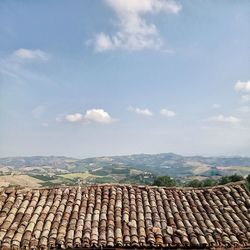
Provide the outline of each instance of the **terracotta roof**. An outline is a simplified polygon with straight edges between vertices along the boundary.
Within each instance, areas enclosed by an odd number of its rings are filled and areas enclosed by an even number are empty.
[[[104,248],[149,247],[208,248],[223,247],[245,247],[250,246],[250,195],[243,184],[226,185],[207,189],[175,189],[141,186],[106,185],[78,187],[64,187],[60,188],[27,190],[5,189],[0,192],[0,245],[2,249],[31,249],[64,248],[83,248],[100,247]]]

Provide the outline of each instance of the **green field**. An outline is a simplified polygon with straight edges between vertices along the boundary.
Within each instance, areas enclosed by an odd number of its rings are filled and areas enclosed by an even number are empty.
[[[59,177],[70,180],[79,179],[86,180],[88,178],[94,178],[99,177],[101,176],[94,175],[87,172],[83,173],[73,173],[58,175]]]
[[[235,173],[240,174],[244,176],[248,175],[249,173],[250,175],[250,166],[232,166],[226,167],[222,166],[224,167],[216,167],[220,170],[227,174],[230,174]]]

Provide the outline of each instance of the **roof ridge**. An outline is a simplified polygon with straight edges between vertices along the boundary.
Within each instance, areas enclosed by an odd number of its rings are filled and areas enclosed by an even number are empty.
[[[7,190],[21,190],[25,191],[32,190],[45,190],[60,189],[58,188],[64,189],[68,188],[85,187],[125,187],[123,186],[128,187],[143,188],[147,189],[148,188],[153,189],[157,189],[162,188],[168,190],[178,190],[182,191],[195,190],[212,190],[229,186],[230,187],[236,186],[241,184],[250,196],[250,193],[247,187],[247,185],[246,180],[242,180],[237,182],[232,182],[225,184],[212,186],[202,187],[184,187],[176,186],[170,187],[164,186],[146,185],[126,184],[120,184],[116,183],[110,184],[111,183],[104,184],[106,183],[100,184],[93,184],[73,185],[56,185],[48,187],[40,187],[36,188],[22,187],[19,186],[15,187],[4,187],[0,188],[0,192]]]
[[[6,189],[0,195],[0,248],[5,250],[12,249],[37,249],[64,248],[73,250],[77,248],[87,248],[92,249],[96,248],[115,249],[142,248],[147,249],[158,248],[165,249],[169,248],[182,249],[238,249],[250,246],[250,223],[248,219],[250,215],[250,195],[246,192],[245,183],[241,181],[213,187],[201,188],[159,187],[153,186],[104,184],[79,186],[66,186],[37,189]]]

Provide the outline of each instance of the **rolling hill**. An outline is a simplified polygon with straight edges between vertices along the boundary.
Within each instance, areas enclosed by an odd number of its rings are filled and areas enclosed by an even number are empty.
[[[152,172],[154,174],[158,175],[159,173],[177,177],[183,176],[202,175],[208,176],[211,175],[222,175],[226,173],[238,172],[242,174],[246,174],[250,172],[250,157],[233,156],[231,157],[214,157],[192,156],[186,156],[170,153],[164,153],[160,154],[139,154],[119,156],[98,157],[79,159],[61,156],[43,156],[21,157],[12,157],[0,158],[0,168],[8,168],[16,170],[29,169],[38,167],[41,168],[48,168],[51,170],[56,169],[59,171],[65,170],[71,173],[79,172],[92,171],[97,169],[118,168],[124,168],[135,169]]]

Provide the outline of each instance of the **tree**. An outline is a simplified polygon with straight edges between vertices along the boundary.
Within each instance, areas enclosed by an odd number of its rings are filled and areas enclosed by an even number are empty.
[[[247,181],[247,185],[249,192],[250,190],[250,174],[249,174],[246,179]]]
[[[202,181],[202,186],[204,187],[213,186],[217,185],[217,181],[213,179],[209,178]]]
[[[247,177],[247,181],[250,185],[250,173]]]
[[[230,181],[228,176],[224,176],[220,178],[219,183],[221,185],[223,185],[229,183]]]
[[[235,182],[240,181],[244,179],[242,176],[235,174],[234,175],[226,176],[221,177],[219,181],[219,184],[223,185],[231,182]]]
[[[171,187],[176,186],[176,181],[169,176],[159,176],[161,177],[157,177],[154,182],[154,185],[159,186],[164,186]]]
[[[244,179],[242,176],[235,174],[230,176],[229,177],[229,178],[231,182],[235,182],[240,181]]]
[[[198,188],[196,187],[201,187],[202,185],[201,181],[200,181],[196,179],[195,179],[193,180],[192,180],[186,183],[185,184],[186,187],[193,187]]]

